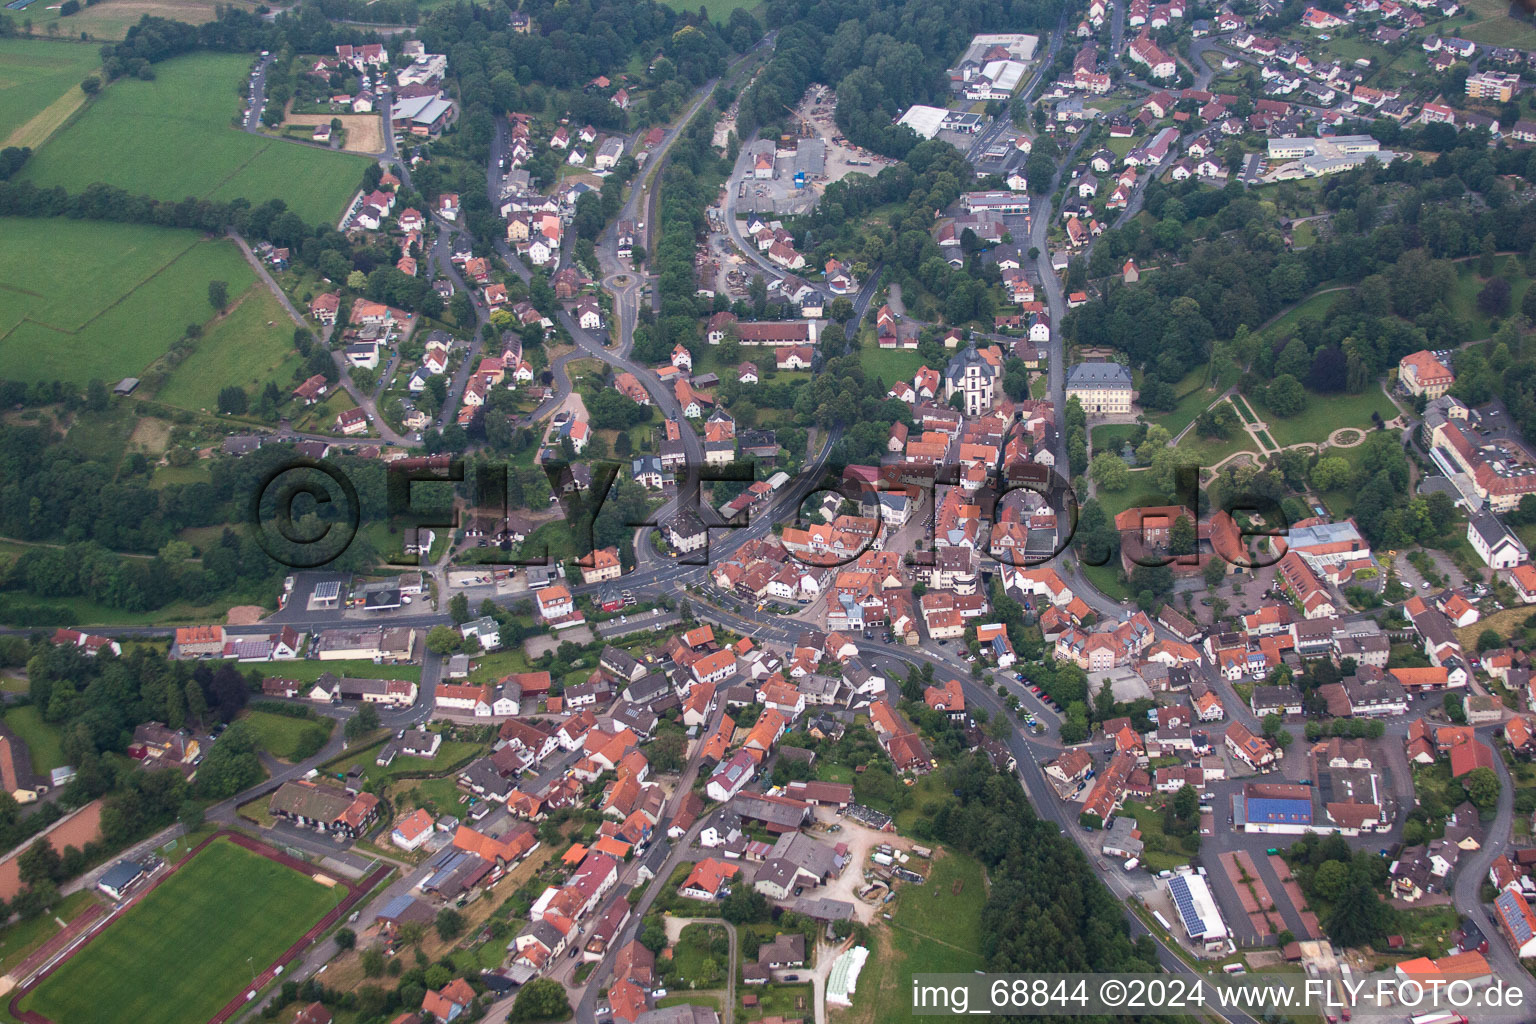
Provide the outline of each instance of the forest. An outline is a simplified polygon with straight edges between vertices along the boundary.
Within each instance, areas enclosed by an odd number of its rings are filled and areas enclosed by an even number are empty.
[[[1147,935],[1132,942],[1128,935],[1122,907],[1100,880],[1075,844],[1036,816],[1017,781],[1009,774],[996,772],[984,756],[973,753],[944,769],[951,795],[934,807],[928,823],[932,837],[977,857],[987,869],[991,884],[983,913],[983,951],[988,971],[1097,972],[1158,972],[1155,946]]]
[[[1468,322],[1450,309],[1455,259],[1502,252],[1529,253],[1536,242],[1536,210],[1517,202],[1503,174],[1536,173],[1527,151],[1458,146],[1431,161],[1360,169],[1326,179],[1320,201],[1331,216],[1320,241],[1304,250],[1290,251],[1275,226],[1276,209],[1233,186],[1220,190],[1154,183],[1147,187],[1145,210],[1152,224],[1139,219],[1099,237],[1089,263],[1070,267],[1067,284],[1075,288],[1091,277],[1105,280],[1101,296],[1067,315],[1065,335],[1079,344],[1118,347],[1146,374],[1140,401],[1150,409],[1172,409],[1176,382],[1207,361],[1253,367],[1243,387],[1279,416],[1296,415],[1306,407],[1302,384],[1314,392],[1361,392],[1412,350],[1454,346],[1470,339]],[[1302,320],[1298,330],[1261,342],[1253,333],[1273,317],[1322,286],[1349,286],[1323,322]],[[1113,276],[1127,256],[1148,263],[1161,254],[1173,257],[1163,269],[1134,287],[1120,287]],[[1510,314],[1508,295],[1495,285],[1484,310],[1496,317]]]
[[[263,479],[293,458],[292,446],[273,443],[243,458],[216,458],[208,481],[153,487],[146,468],[114,475],[112,468],[57,442],[50,426],[6,426],[0,434],[0,534],[63,546],[36,545],[7,565],[2,578],[4,590],[23,591],[41,600],[84,595],[109,606],[135,611],[155,609],[175,600],[202,602],[233,590],[263,591],[290,570],[270,556],[249,530],[226,528],[219,540],[199,549],[175,538],[183,528],[245,522],[247,505]],[[385,468],[379,462],[342,456],[332,460],[357,487],[364,522],[382,521],[387,515]],[[339,570],[371,566],[379,555],[361,535],[333,563]],[[320,518],[337,516],[341,510],[323,505],[310,514]],[[119,555],[118,550],[150,556]]]

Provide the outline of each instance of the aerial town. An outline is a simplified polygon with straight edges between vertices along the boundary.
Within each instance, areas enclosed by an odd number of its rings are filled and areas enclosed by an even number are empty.
[[[15,0],[0,11],[0,923],[0,1002],[21,1024],[426,1024],[576,1020],[582,1024],[883,1024],[916,1016],[915,975],[1295,976],[1336,994],[1325,1008],[1204,1009],[1222,1020],[1516,1024],[1536,1016],[1536,15],[1487,0],[1098,0],[746,2],[300,0],[296,5]],[[1517,994],[1464,1013],[1356,1001],[1353,978]]]

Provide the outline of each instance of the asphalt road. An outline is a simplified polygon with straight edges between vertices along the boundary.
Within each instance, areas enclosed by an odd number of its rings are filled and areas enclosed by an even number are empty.
[[[249,105],[244,122],[245,130],[252,133],[259,134],[261,130],[261,117],[265,104],[265,75],[273,60],[270,55],[260,59],[249,80]]]

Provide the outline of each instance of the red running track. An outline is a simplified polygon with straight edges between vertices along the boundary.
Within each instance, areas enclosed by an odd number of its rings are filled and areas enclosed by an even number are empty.
[[[265,986],[278,977],[278,969],[293,960],[321,934],[349,911],[393,869],[387,865],[381,865],[359,882],[353,884],[337,878],[337,884],[348,890],[346,896],[299,939],[259,974],[253,983],[242,987],[241,992],[209,1020],[208,1024],[223,1024],[249,1004],[245,993]],[[318,873],[315,866],[281,852],[242,833],[221,829],[204,840],[177,861],[174,867],[135,899],[135,904],[170,878],[209,844],[220,838],[226,839],[247,850],[307,875]],[[116,921],[115,917],[81,946],[15,991],[8,1004],[9,1013],[24,1024],[56,1024],[41,1013],[19,1009],[21,1000],[64,963],[76,955]],[[62,933],[49,943],[58,948]]]

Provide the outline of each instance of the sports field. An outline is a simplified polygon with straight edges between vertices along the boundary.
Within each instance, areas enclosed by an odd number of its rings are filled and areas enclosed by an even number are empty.
[[[86,43],[6,38],[0,40],[0,147],[15,145],[38,146],[52,129],[85,99],[79,87],[80,81],[100,66],[99,46]],[[41,124],[44,120],[52,124],[46,131]],[[58,117],[43,117],[44,110]]]
[[[205,54],[187,55],[157,64],[155,81],[121,80],[113,83],[80,117],[58,132],[31,160],[21,175],[39,184],[60,185],[74,193],[97,181],[156,198],[178,200],[188,196],[224,200],[243,197],[256,204],[278,197],[309,223],[334,223],[355,191],[367,159],[252,135],[230,125],[239,108],[238,89],[248,72],[251,60],[243,55]]]
[[[287,867],[221,839],[215,841],[78,952],[23,1000],[23,1009],[37,1011],[58,1024],[203,1024],[248,984],[253,972],[259,973],[347,894],[345,887],[328,888]]]
[[[254,282],[254,274],[234,244],[227,240],[206,240],[196,232],[69,219],[0,219],[0,377],[29,381],[60,379],[83,384],[94,378],[109,382],[139,374],[184,333],[187,324],[204,324],[214,313],[207,300],[210,280],[226,280],[231,298],[239,296]]]

